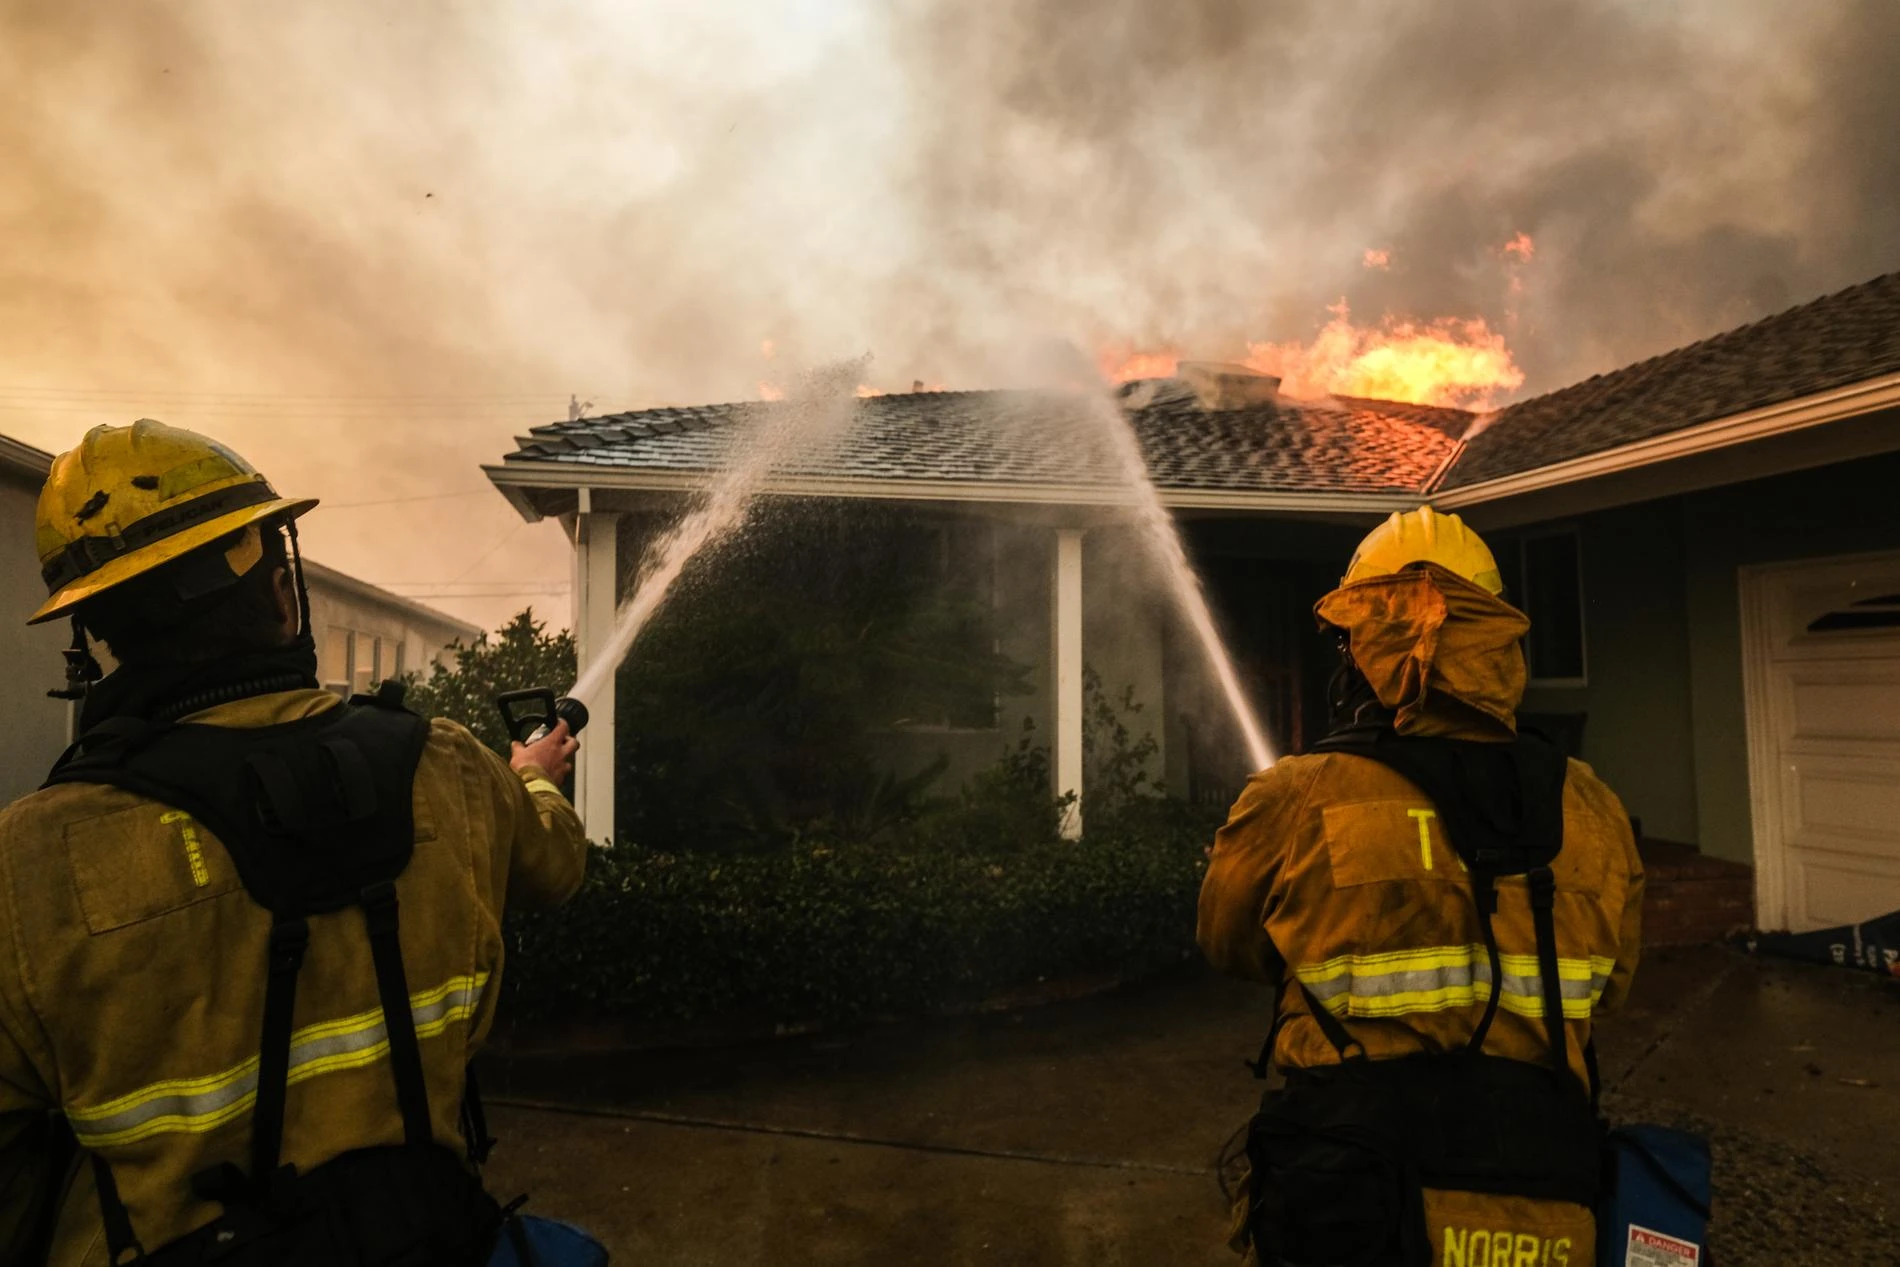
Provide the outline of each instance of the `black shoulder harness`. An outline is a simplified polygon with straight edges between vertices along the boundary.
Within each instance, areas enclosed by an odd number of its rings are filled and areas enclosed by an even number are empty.
[[[1478,1052],[1496,1016],[1503,978],[1492,920],[1497,908],[1496,878],[1525,874],[1531,901],[1551,1063],[1558,1072],[1567,1072],[1568,1064],[1554,925],[1554,877],[1550,866],[1564,845],[1563,798],[1568,762],[1562,750],[1542,736],[1526,730],[1507,743],[1399,736],[1389,727],[1340,729],[1314,745],[1314,752],[1343,752],[1380,762],[1414,783],[1433,801],[1450,844],[1471,876],[1493,984],[1485,1012],[1466,1050]],[[1323,1006],[1314,1008],[1315,1018],[1338,1045],[1328,1021],[1343,1029]]]
[[[84,735],[56,764],[46,784],[91,783],[117,787],[184,811],[206,825],[229,852],[248,895],[272,913],[249,1176],[229,1164],[194,1176],[193,1187],[203,1199],[275,1210],[288,1207],[295,1168],[279,1169],[296,983],[308,941],[307,917],[359,905],[363,910],[408,1148],[434,1146],[426,1089],[399,943],[395,880],[407,866],[413,849],[413,781],[429,732],[429,722],[402,707],[400,684],[386,682],[376,695],[354,695],[347,705],[282,725],[248,728],[111,719]],[[94,1158],[115,1263],[127,1249],[143,1257],[104,1161]]]

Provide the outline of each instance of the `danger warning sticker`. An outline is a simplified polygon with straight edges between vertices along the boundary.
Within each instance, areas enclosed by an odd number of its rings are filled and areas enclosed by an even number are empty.
[[[1700,1246],[1633,1224],[1630,1225],[1626,1256],[1623,1260],[1625,1267],[1697,1267],[1700,1262]]]

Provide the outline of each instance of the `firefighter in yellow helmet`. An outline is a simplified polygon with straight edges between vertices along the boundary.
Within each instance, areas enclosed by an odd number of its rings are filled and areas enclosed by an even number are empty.
[[[501,1216],[473,1169],[485,1145],[464,1071],[495,1015],[503,902],[545,907],[565,900],[581,882],[586,845],[577,816],[559,789],[577,746],[564,727],[503,761],[459,725],[408,713],[393,686],[346,703],[318,687],[293,522],[317,503],[282,496],[234,451],[204,436],[147,420],[96,429],[55,462],[38,504],[38,552],[49,595],[32,620],[73,619],[71,671],[81,736],[42,789],[0,813],[0,1262],[197,1264],[484,1263]],[[101,678],[87,636],[104,641],[118,666]]]
[[[1217,969],[1264,983],[1276,993],[1275,1021],[1257,1071],[1283,1073],[1285,1087],[1268,1091],[1244,1139],[1250,1177],[1237,1198],[1233,1244],[1254,1262],[1359,1264],[1522,1263],[1583,1266],[1595,1261],[1593,1213],[1599,1156],[1591,1034],[1594,1017],[1624,997],[1637,961],[1642,875],[1628,818],[1615,795],[1583,764],[1515,725],[1526,674],[1520,644],[1529,621],[1505,601],[1492,552],[1458,517],[1423,508],[1393,516],[1363,540],[1339,587],[1318,602],[1316,616],[1341,649],[1333,687],[1333,730],[1311,753],[1287,758],[1250,780],[1217,838],[1199,902],[1198,943]]]

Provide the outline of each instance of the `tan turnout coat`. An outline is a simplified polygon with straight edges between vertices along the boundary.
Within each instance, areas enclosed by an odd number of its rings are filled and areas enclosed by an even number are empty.
[[[1198,942],[1216,968],[1274,987],[1284,1021],[1272,1057],[1282,1071],[1335,1063],[1339,1058],[1288,978],[1297,975],[1375,1059],[1460,1050],[1473,1033],[1489,993],[1489,971],[1472,888],[1430,801],[1407,778],[1371,759],[1338,753],[1288,757],[1250,780],[1217,838],[1200,898]],[[1404,733],[1496,740],[1509,738],[1525,675],[1518,642],[1528,622],[1500,600],[1435,567],[1343,586],[1320,604],[1321,617],[1351,633],[1355,658]],[[1643,878],[1625,808],[1586,763],[1572,760],[1564,792],[1564,844],[1555,862],[1555,929],[1572,1071],[1584,1079],[1582,1050],[1596,1016],[1624,997],[1637,961]],[[1595,1261],[1591,1212],[1570,1204],[1428,1191],[1427,1217],[1435,1264],[1468,1262],[1558,1267]],[[1494,927],[1503,958],[1501,1007],[1483,1048],[1490,1054],[1535,1062],[1546,1060],[1543,1005],[1525,880],[1502,878]]]
[[[211,1220],[220,1209],[190,1196],[190,1175],[222,1161],[246,1164],[262,1011],[269,914],[247,897],[227,853],[206,828],[163,805],[114,788],[67,783],[27,796],[0,815],[0,1257],[19,1230],[30,1123],[51,1106],[63,1109],[83,1145],[107,1157],[139,1238],[149,1251]],[[464,1066],[492,1024],[503,958],[500,918],[505,904],[544,908],[565,901],[582,881],[586,846],[578,816],[540,771],[516,772],[457,723],[434,721],[414,782],[415,854],[397,883],[403,953],[438,1141],[459,1149]],[[353,908],[314,918],[296,999],[283,1159],[305,1170],[349,1149],[401,1142],[402,1134],[362,912]],[[58,1267],[106,1263],[101,1220],[87,1168],[65,1199],[52,1262]],[[301,689],[222,705],[187,720],[245,728],[291,721],[337,705],[328,692]]]

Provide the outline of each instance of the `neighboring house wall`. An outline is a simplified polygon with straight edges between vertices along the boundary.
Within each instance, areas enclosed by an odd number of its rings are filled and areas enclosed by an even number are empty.
[[[311,626],[317,643],[320,681],[330,689],[363,691],[382,678],[420,672],[443,660],[451,643],[472,641],[479,628],[306,559],[305,572],[311,607]]]
[[[0,527],[0,656],[9,668],[0,678],[0,714],[6,721],[0,728],[0,805],[36,789],[68,740],[69,704],[46,697],[45,692],[64,683],[64,664],[60,651],[71,642],[70,624],[60,621],[29,627],[24,622],[47,596],[38,568],[34,536],[35,507],[45,469],[37,469],[36,451],[0,438]]]

